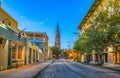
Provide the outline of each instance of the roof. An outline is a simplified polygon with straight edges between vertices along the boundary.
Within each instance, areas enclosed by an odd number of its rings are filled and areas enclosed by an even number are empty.
[[[24,32],[28,35],[34,36],[35,33],[35,36],[41,37],[39,36],[45,35],[47,38],[48,39],[47,33],[45,32],[34,32],[30,31],[26,31]]]
[[[18,24],[16,20],[9,14],[1,7],[1,1],[0,3],[0,10],[2,11],[9,17],[17,24]]]
[[[101,3],[103,0],[95,0],[95,1],[91,7],[87,14],[82,21],[78,27],[78,29],[81,29],[82,27],[86,22],[89,17],[93,14],[96,9]]]

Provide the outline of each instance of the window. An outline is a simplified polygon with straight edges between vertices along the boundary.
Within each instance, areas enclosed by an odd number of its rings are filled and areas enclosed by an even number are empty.
[[[11,25],[10,21],[8,19],[5,19],[2,21],[5,25],[10,26]]]
[[[0,52],[2,52],[2,44],[0,44]]]
[[[1,37],[0,39],[0,52],[2,52],[2,41],[3,41]]]
[[[0,52],[3,52],[3,50],[7,40],[5,38],[1,38],[0,36]]]
[[[31,63],[31,62],[32,56],[31,58],[32,53],[32,49],[30,47],[29,50],[29,63]]]
[[[22,46],[18,46],[18,59],[22,59]]]
[[[14,44],[12,44],[12,59],[15,59],[16,57],[16,45]]]

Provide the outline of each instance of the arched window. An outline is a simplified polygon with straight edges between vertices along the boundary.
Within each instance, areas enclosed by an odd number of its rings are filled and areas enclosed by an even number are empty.
[[[9,20],[7,19],[5,19],[1,22],[4,24],[8,26],[11,26],[11,24]]]

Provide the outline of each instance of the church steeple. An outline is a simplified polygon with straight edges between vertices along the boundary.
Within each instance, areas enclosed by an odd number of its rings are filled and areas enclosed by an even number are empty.
[[[60,34],[59,23],[57,22],[56,32],[55,41],[55,47],[60,48],[61,48],[60,39]]]
[[[0,9],[2,7],[2,3],[1,0],[0,1]]]

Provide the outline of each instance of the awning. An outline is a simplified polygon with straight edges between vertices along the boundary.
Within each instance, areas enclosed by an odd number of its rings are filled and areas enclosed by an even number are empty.
[[[92,53],[87,53],[89,54],[85,54],[88,55],[92,55]]]
[[[108,54],[108,52],[95,52],[94,55],[99,54]]]
[[[120,52],[120,50],[114,50],[110,53],[115,53]]]
[[[108,52],[101,52],[101,54],[108,54]]]
[[[0,24],[0,28],[1,27],[6,30],[8,30],[8,27],[4,24]]]

